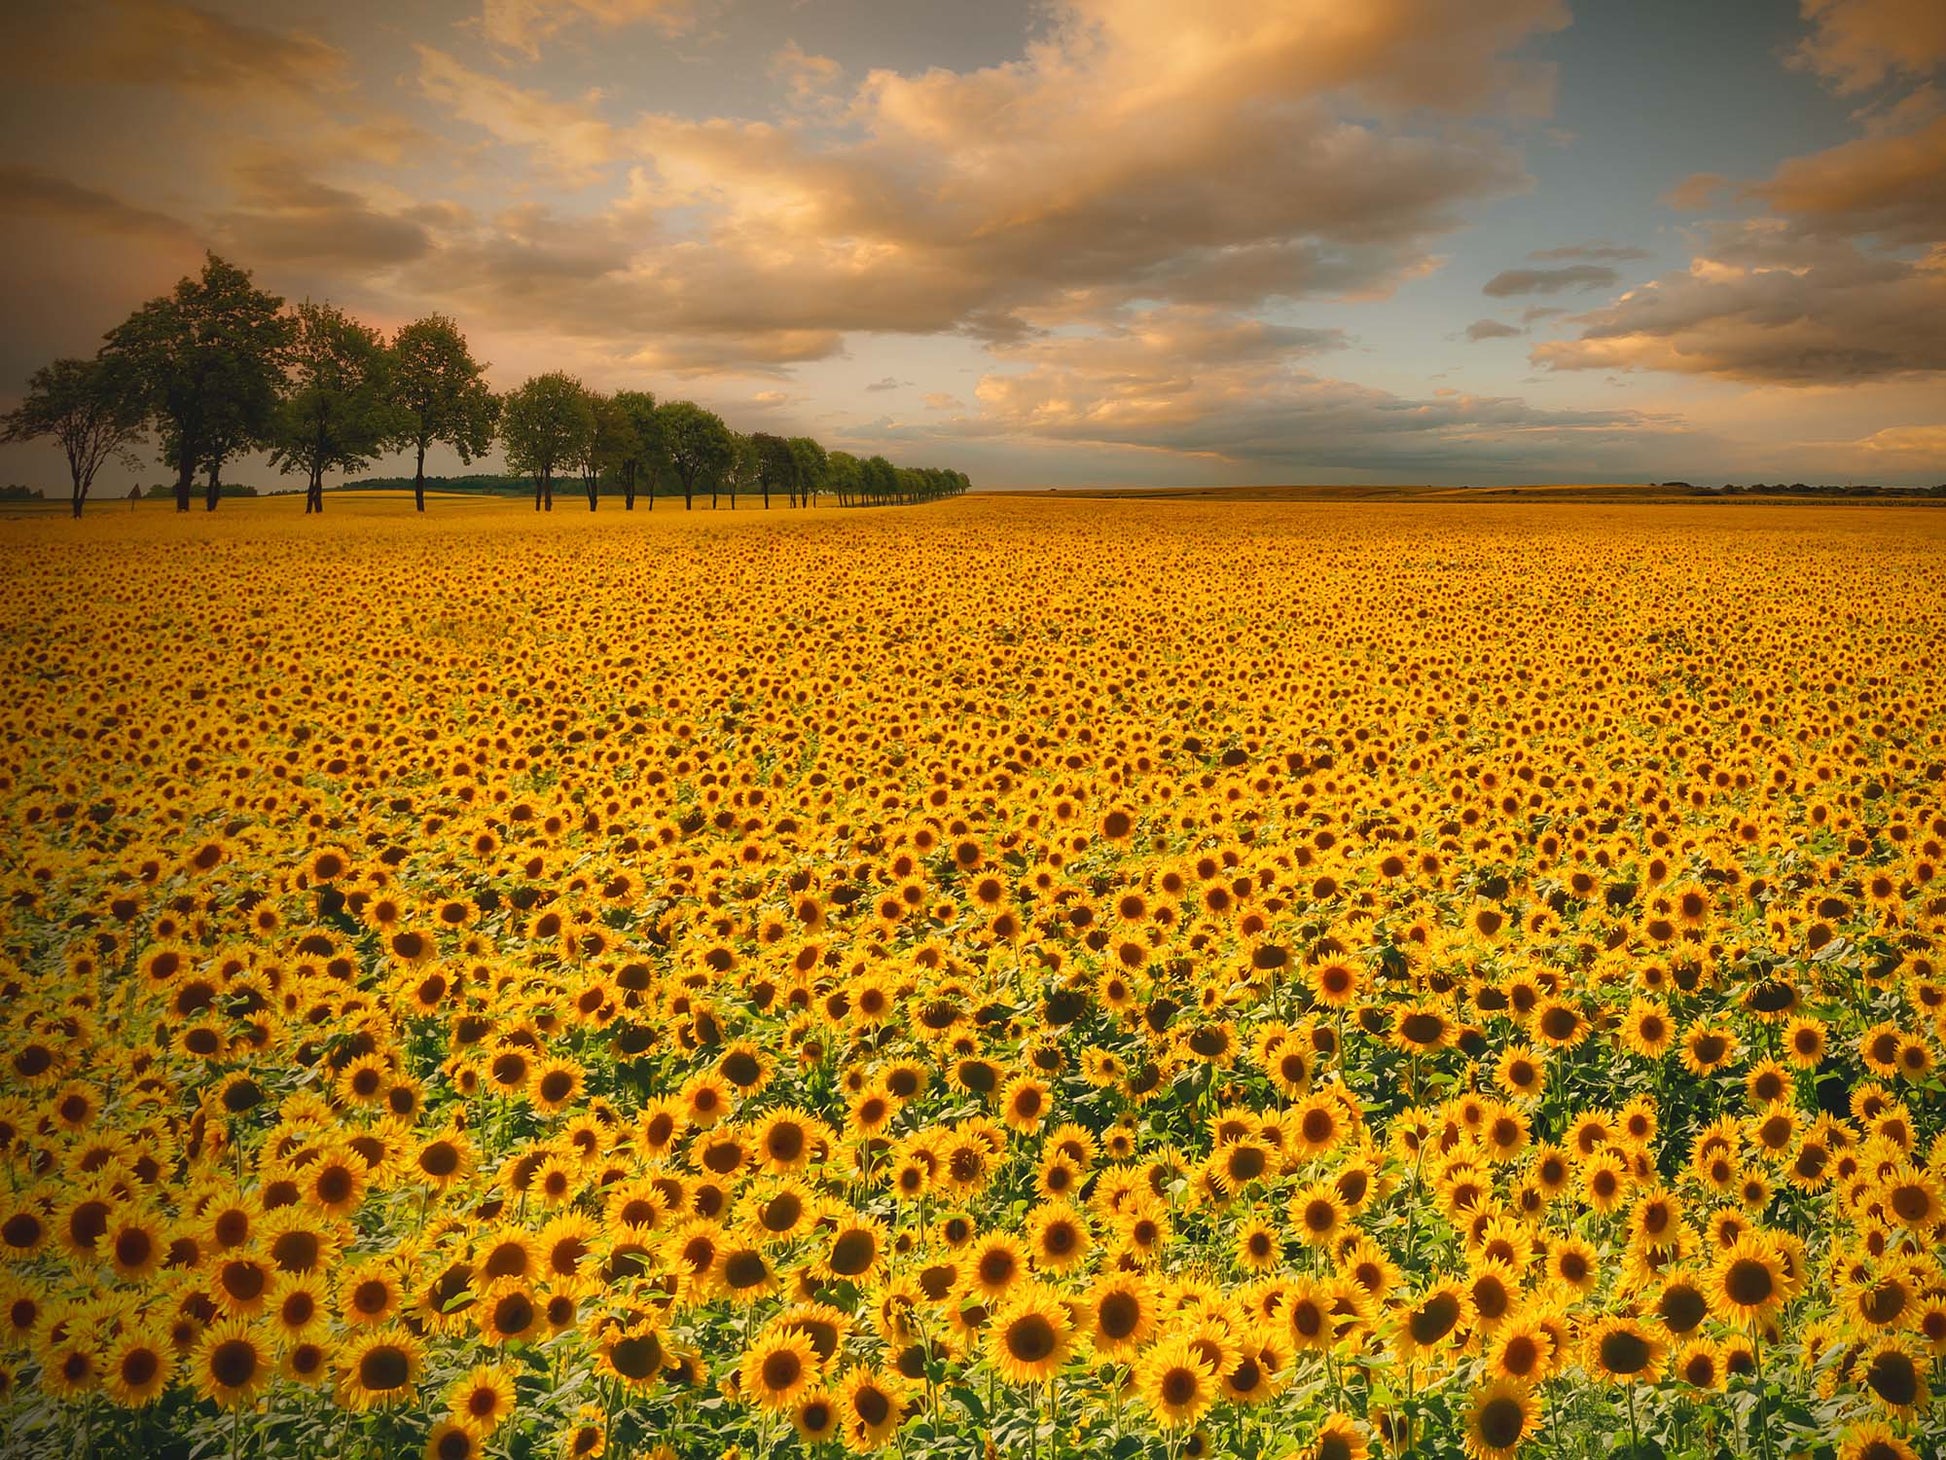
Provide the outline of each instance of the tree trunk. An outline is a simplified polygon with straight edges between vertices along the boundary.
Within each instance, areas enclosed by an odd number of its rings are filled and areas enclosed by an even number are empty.
[[[83,506],[87,493],[87,488],[77,482],[72,498],[72,514],[75,519],[80,519],[83,514]]]
[[[685,477],[683,481],[685,504],[685,510],[693,510],[693,477]]]
[[[321,514],[323,509],[322,464],[313,467],[307,492],[306,507],[306,514],[317,513]]]
[[[416,510],[422,514],[425,510],[424,463],[427,446],[422,438],[417,444],[417,452],[415,476],[415,498]]]
[[[178,455],[178,478],[175,491],[176,509],[180,514],[190,512],[190,499],[195,467],[195,455],[192,447],[184,445]]]
[[[220,487],[221,457],[211,461],[208,472],[205,501],[206,511],[214,512],[220,499]]]
[[[624,504],[625,510],[632,511],[634,506],[636,486],[636,463],[631,461],[626,464],[624,479]]]
[[[584,486],[586,491],[590,512],[596,511],[599,487],[599,474],[584,474]]]
[[[544,469],[542,476],[542,492],[543,510],[548,512],[552,511],[552,476],[551,469]]]
[[[763,509],[767,511],[769,507],[769,488],[767,480],[761,483],[762,503]]]

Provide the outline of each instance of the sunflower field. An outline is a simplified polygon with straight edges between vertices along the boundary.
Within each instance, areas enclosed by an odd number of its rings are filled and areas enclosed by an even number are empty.
[[[324,526],[271,508],[0,524],[0,1163],[0,1448],[8,1457],[838,1457],[1695,1457],[1699,1460],[1937,1460],[1946,1315],[1946,680],[1946,515],[1882,507],[1197,504],[973,498],[905,510],[544,521],[492,502],[415,516],[355,497]]]

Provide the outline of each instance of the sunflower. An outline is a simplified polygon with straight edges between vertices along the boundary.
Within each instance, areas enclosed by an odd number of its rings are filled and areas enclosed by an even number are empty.
[[[1705,1391],[1715,1391],[1723,1388],[1727,1375],[1720,1346],[1705,1337],[1688,1341],[1676,1354],[1672,1363],[1672,1374],[1680,1382],[1693,1389]]]
[[[1026,1135],[1038,1130],[1050,1110],[1050,1092],[1045,1082],[1032,1075],[1022,1074],[1015,1077],[1001,1093],[1001,1118],[1010,1129]]]
[[[451,1420],[477,1438],[483,1439],[491,1435],[514,1411],[516,1404],[515,1373],[509,1368],[495,1363],[476,1366],[451,1384],[445,1395]]]
[[[1070,1352],[1072,1335],[1069,1308],[1052,1290],[1035,1283],[1015,1288],[986,1327],[986,1350],[989,1361],[1006,1381],[1019,1384],[1035,1384],[1057,1372]]]
[[[1611,1316],[1600,1320],[1588,1333],[1584,1341],[1586,1365],[1591,1371],[1613,1382],[1636,1383],[1653,1383],[1659,1374],[1666,1355],[1666,1345],[1634,1318]]]
[[[1289,1211],[1294,1230],[1299,1240],[1307,1246],[1326,1247],[1334,1245],[1342,1234],[1349,1219],[1346,1203],[1336,1186],[1328,1183],[1314,1182],[1300,1189],[1290,1198]]]
[[[1350,1415],[1334,1411],[1324,1418],[1315,1437],[1302,1453],[1303,1460],[1368,1460],[1370,1450],[1363,1431]]]
[[[231,1318],[207,1329],[197,1346],[193,1368],[197,1394],[225,1408],[247,1407],[270,1381],[273,1372],[271,1351],[244,1318]]]
[[[626,1390],[638,1393],[646,1391],[658,1382],[671,1356],[661,1334],[645,1322],[626,1326],[611,1326],[603,1329],[597,1341],[596,1362],[597,1372],[619,1381]]]
[[[480,1294],[473,1309],[482,1344],[495,1347],[532,1338],[543,1322],[542,1304],[523,1278],[508,1276],[492,1280]]]
[[[1045,1204],[1030,1217],[1027,1230],[1028,1252],[1035,1267],[1058,1273],[1066,1272],[1085,1260],[1091,1241],[1086,1223],[1080,1212],[1067,1202]]]
[[[1837,1451],[1838,1460],[1920,1460],[1918,1453],[1908,1441],[1883,1421],[1870,1420],[1852,1423],[1840,1434]]]
[[[1486,1357],[1489,1373],[1495,1377],[1521,1383],[1532,1383],[1549,1377],[1555,1368],[1556,1351],[1552,1336],[1538,1316],[1530,1312],[1523,1312],[1512,1317],[1493,1331],[1487,1344]]]
[[[885,1447],[905,1417],[906,1403],[903,1387],[873,1369],[860,1367],[850,1371],[839,1384],[837,1390],[841,1434],[846,1449],[856,1453],[869,1453]]]
[[[1093,1284],[1082,1306],[1090,1345],[1096,1354],[1108,1358],[1118,1357],[1140,1348],[1154,1333],[1157,1323],[1157,1312],[1150,1281],[1138,1273],[1106,1273]]]
[[[1448,1281],[1425,1291],[1418,1300],[1399,1312],[1396,1341],[1401,1362],[1411,1363],[1419,1356],[1451,1342],[1456,1338],[1466,1311],[1463,1291],[1459,1285]]]
[[[1916,1233],[1923,1233],[1938,1226],[1946,1216],[1946,1203],[1939,1176],[1930,1171],[1916,1167],[1908,1162],[1901,1164],[1881,1178],[1882,1203],[1885,1211],[1897,1224]]]
[[[799,1395],[791,1410],[791,1424],[800,1439],[806,1445],[816,1445],[837,1435],[841,1415],[837,1400],[829,1390],[822,1387],[808,1388]]]
[[[607,1417],[602,1407],[596,1404],[584,1404],[576,1413],[572,1422],[562,1434],[559,1445],[562,1460],[598,1460],[606,1451],[608,1432]]]
[[[1691,1075],[1706,1076],[1731,1064],[1738,1056],[1739,1048],[1735,1035],[1725,1028],[1710,1025],[1705,1021],[1698,1021],[1683,1034],[1681,1042],[1681,1062]]]
[[[361,1411],[397,1404],[409,1399],[417,1382],[423,1359],[423,1347],[419,1339],[403,1328],[394,1326],[371,1331],[350,1340],[343,1359],[338,1401],[350,1410]]]
[[[818,1359],[809,1337],[797,1329],[780,1328],[761,1334],[744,1355],[740,1364],[742,1388],[761,1407],[774,1411],[791,1408],[799,1396],[816,1378]]]
[[[1741,1326],[1766,1321],[1782,1307],[1786,1293],[1786,1280],[1774,1248],[1756,1234],[1747,1234],[1717,1253],[1708,1275],[1707,1298],[1711,1311],[1722,1321]]]
[[[1536,1426],[1536,1407],[1527,1385],[1510,1379],[1498,1378],[1476,1390],[1468,1403],[1464,1450],[1474,1460],[1511,1460],[1521,1441],[1533,1433]]]
[[[1786,1058],[1790,1064],[1800,1069],[1813,1069],[1824,1059],[1827,1045],[1827,1031],[1823,1021],[1800,1015],[1789,1019],[1783,1034],[1783,1046]]]
[[[115,1404],[128,1408],[139,1407],[155,1400],[167,1389],[173,1377],[175,1355],[167,1342],[138,1329],[131,1329],[121,1334],[107,1349],[102,1363],[100,1381],[102,1389]]]
[[[1886,1337],[1878,1340],[1858,1356],[1853,1365],[1853,1372],[1857,1380],[1887,1412],[1898,1418],[1908,1419],[1929,1403],[1928,1362],[1914,1353],[1902,1337]]]
[[[1246,1272],[1262,1272],[1278,1266],[1283,1258],[1283,1240],[1276,1227],[1261,1219],[1250,1219],[1240,1225],[1235,1236],[1235,1262]]]
[[[1158,1345],[1141,1358],[1135,1369],[1136,1389],[1154,1419],[1165,1428],[1181,1429],[1193,1426],[1210,1407],[1218,1394],[1218,1381],[1204,1354],[1188,1337],[1177,1336]]]
[[[822,1267],[831,1277],[864,1284],[878,1271],[884,1256],[885,1246],[882,1230],[873,1222],[858,1215],[841,1218],[825,1250]],[[726,1260],[725,1281],[734,1294],[737,1290],[737,1277],[730,1271],[735,1257],[734,1253]]]
[[[430,1431],[423,1452],[423,1460],[478,1460],[482,1452],[479,1436],[454,1420],[437,1422]]]
[[[1622,1020],[1620,1034],[1623,1045],[1632,1053],[1643,1059],[1658,1059],[1675,1043],[1676,1027],[1661,1000],[1638,996],[1631,1003]]]

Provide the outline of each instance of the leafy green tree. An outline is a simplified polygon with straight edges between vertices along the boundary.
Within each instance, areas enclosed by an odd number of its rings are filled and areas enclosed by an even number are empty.
[[[784,488],[789,492],[791,504],[795,505],[797,490],[797,464],[789,444],[785,439],[770,433],[751,434],[750,440],[755,460],[754,465],[758,485],[761,491],[764,508],[768,511],[772,487]]]
[[[620,475],[624,491],[624,510],[633,510],[639,483],[646,485],[648,505],[652,511],[655,480],[664,458],[661,430],[654,396],[647,391],[624,390],[613,393],[612,403],[625,422],[624,450],[620,463]]]
[[[828,469],[828,457],[823,447],[813,437],[790,437],[786,443],[794,463],[794,487],[790,505],[814,506],[816,494],[824,485]]]
[[[463,334],[452,319],[435,313],[398,328],[390,347],[390,398],[402,414],[396,446],[415,449],[414,497],[417,511],[425,511],[425,456],[436,441],[452,446],[466,465],[484,454],[491,446],[500,404],[484,380],[485,365],[474,360]]]
[[[837,496],[841,507],[856,504],[863,487],[863,462],[848,451],[832,451],[828,456],[825,477],[827,483]]]
[[[289,352],[288,389],[281,402],[271,438],[272,464],[282,471],[307,474],[306,514],[323,512],[323,477],[328,470],[358,471],[384,450],[400,429],[401,414],[388,392],[387,351],[382,336],[330,304],[305,302],[296,308],[297,333]]]
[[[889,502],[896,498],[899,488],[897,469],[884,455],[876,454],[863,461],[861,470],[863,493],[867,501],[877,504]]]
[[[712,488],[712,508],[716,505],[715,485],[728,485],[732,510],[736,510],[739,493],[755,489],[759,483],[759,460],[754,438],[747,434],[731,431],[732,453],[727,467],[718,477]]]
[[[209,470],[206,507],[213,511],[220,496],[220,471],[227,457],[261,443],[270,433],[283,381],[283,357],[295,328],[279,296],[254,288],[249,273],[210,252],[200,278],[183,278],[171,293],[149,301],[108,334],[104,354],[121,363],[160,439],[163,460],[175,467],[177,511],[189,511],[191,487],[199,469]]]
[[[732,434],[719,415],[691,402],[678,400],[658,407],[656,412],[666,457],[682,486],[686,510],[693,508],[695,484],[707,474],[712,484],[712,497],[719,476],[731,463],[734,452]]]
[[[146,410],[122,363],[109,356],[90,359],[64,358],[36,371],[30,379],[28,393],[19,407],[0,418],[0,441],[19,442],[50,436],[61,446],[70,467],[72,516],[79,519],[98,470],[113,457],[135,466],[136,459],[129,445],[139,437]]]
[[[508,464],[511,470],[530,475],[534,482],[536,511],[551,511],[553,477],[557,470],[577,466],[588,454],[596,428],[594,410],[588,393],[579,379],[563,372],[551,372],[530,378],[506,397],[501,410],[502,433]]]
[[[632,420],[611,395],[589,392],[589,400],[594,426],[579,464],[590,510],[597,510],[600,483],[604,477],[614,479],[622,474],[626,462],[636,450]]]

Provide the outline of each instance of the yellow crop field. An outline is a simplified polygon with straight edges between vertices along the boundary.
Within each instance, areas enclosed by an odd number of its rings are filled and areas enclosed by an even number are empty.
[[[336,498],[320,519],[276,500],[0,522],[0,1447],[10,1456],[735,1456],[1450,1457],[1934,1458],[1946,1327],[1946,970],[1946,513],[1884,506],[962,500],[876,511],[586,513]]]

